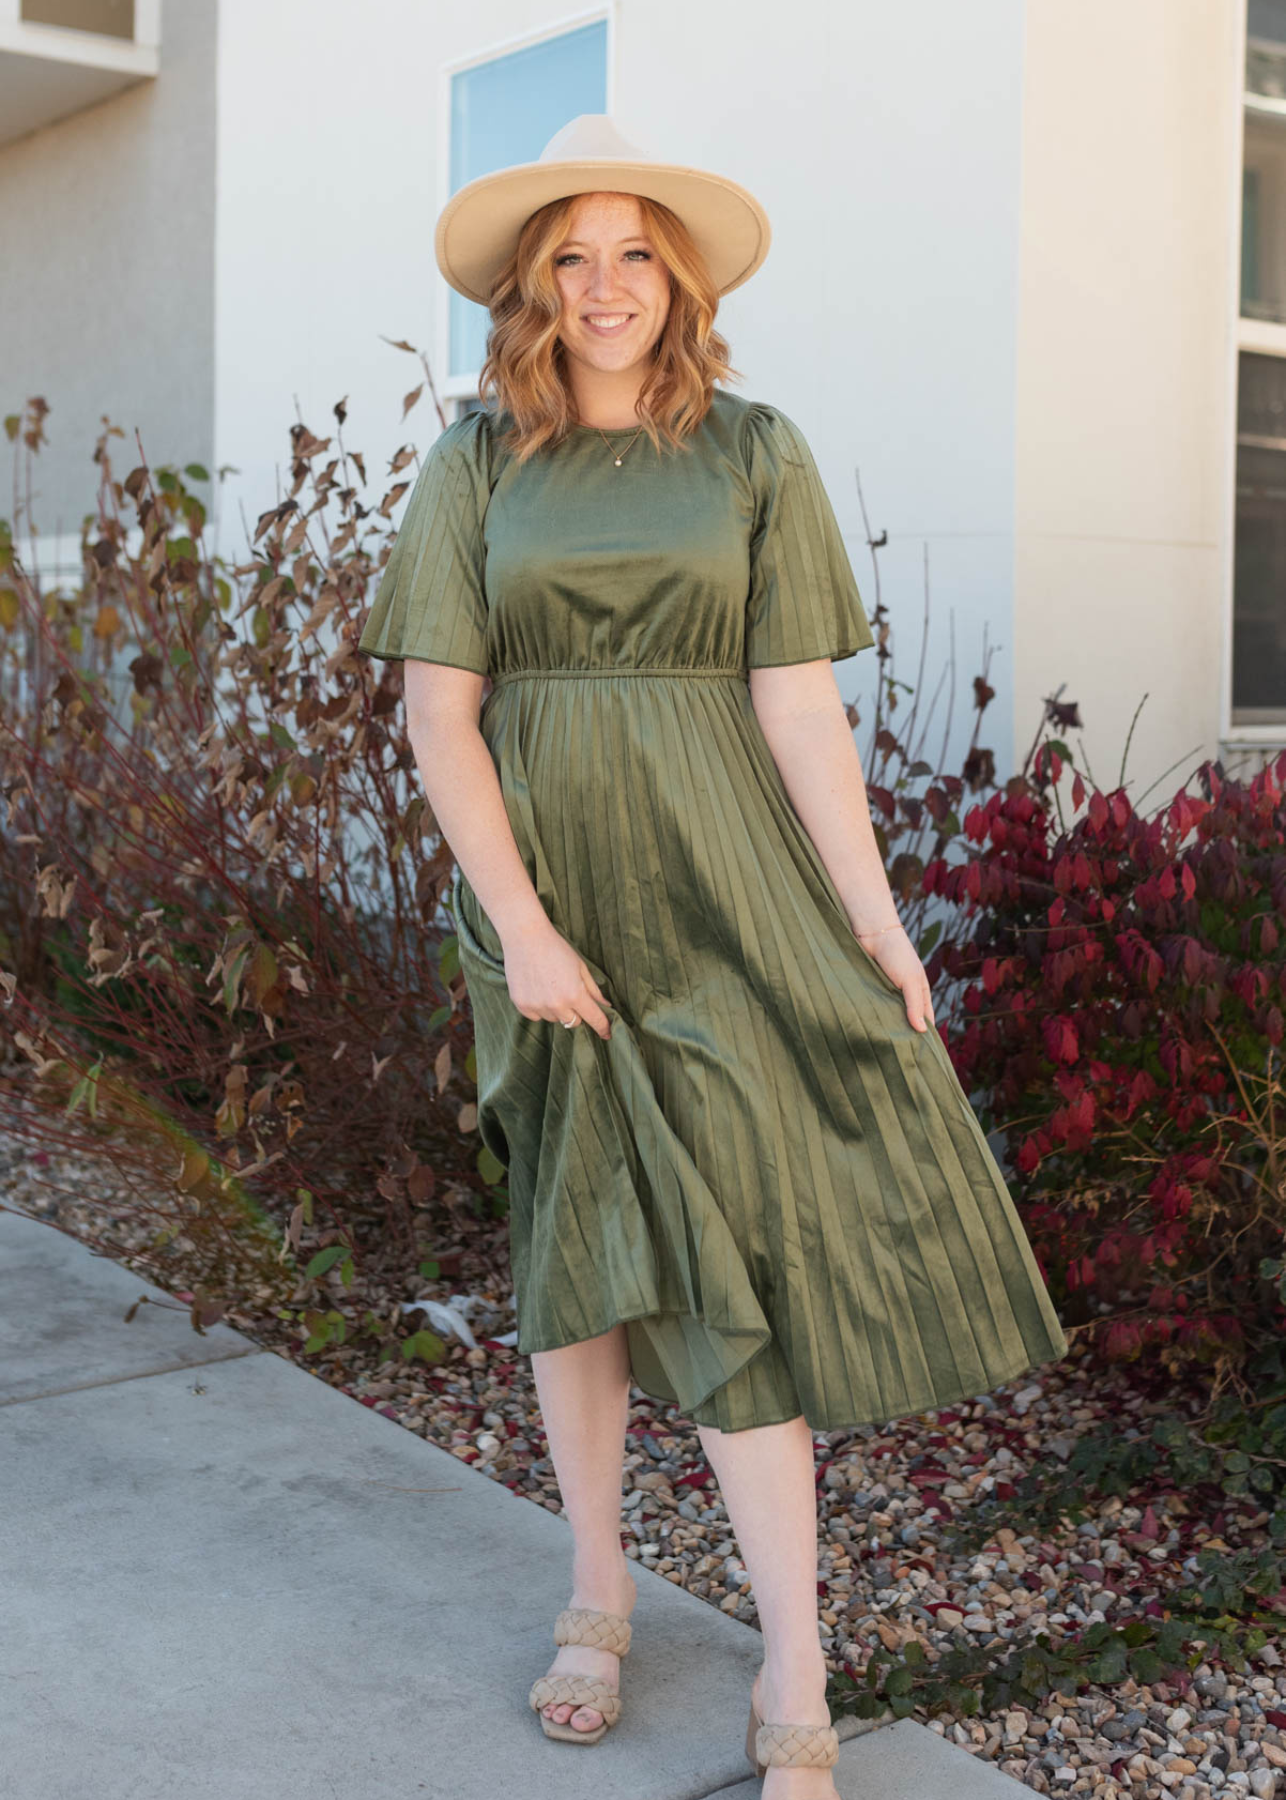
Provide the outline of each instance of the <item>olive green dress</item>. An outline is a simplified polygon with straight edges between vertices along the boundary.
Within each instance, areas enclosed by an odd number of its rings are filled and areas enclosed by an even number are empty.
[[[426,659],[492,675],[480,718],[519,851],[549,920],[580,954],[607,997],[612,1036],[522,1016],[508,997],[501,942],[458,866],[451,896],[475,1023],[479,1136],[507,1169],[519,1352],[565,1347],[625,1322],[635,1384],[697,1421],[733,1431],[803,1415],[815,1431],[893,1420],[983,1392],[1066,1350],[1066,1342],[999,1169],[936,1030],[915,1031],[899,990],[854,936],[836,888],[790,801],[750,699],[747,668],[849,657],[874,642],[833,511],[802,433],[779,409],[720,391],[684,450],[636,439],[618,467],[601,434],[584,426],[521,466],[498,442],[508,417],[475,411],[447,427],[427,453],[359,645],[369,656]]]

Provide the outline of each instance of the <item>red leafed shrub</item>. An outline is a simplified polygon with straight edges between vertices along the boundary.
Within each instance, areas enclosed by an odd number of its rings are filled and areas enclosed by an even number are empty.
[[[935,859],[925,867],[924,893],[963,906],[973,933],[948,932],[926,967],[960,985],[951,1041],[952,1059],[984,1122],[1003,1139],[1029,1230],[1068,1323],[1087,1322],[1101,1350],[1116,1360],[1159,1350],[1168,1367],[1190,1360],[1240,1360],[1282,1330],[1284,1316],[1280,1261],[1286,1212],[1281,1052],[1286,984],[1286,752],[1248,781],[1227,779],[1211,761],[1160,812],[1141,816],[1124,791],[1089,791],[1078,772],[1072,781],[1073,823],[1062,822],[1055,793],[1063,761],[1048,742],[1037,757],[1034,781],[1020,776],[966,811],[961,837],[975,848],[964,863]]]

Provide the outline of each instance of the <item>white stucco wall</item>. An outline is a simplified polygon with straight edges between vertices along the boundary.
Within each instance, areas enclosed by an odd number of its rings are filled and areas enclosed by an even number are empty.
[[[1031,737],[1043,697],[1065,683],[1064,698],[1079,701],[1090,767],[1104,787],[1117,784],[1132,716],[1147,694],[1131,743],[1125,776],[1136,799],[1155,782],[1147,807],[1169,796],[1204,757],[1217,754],[1227,662],[1240,176],[1241,7],[1226,0],[1080,0],[1029,0],[1027,15],[1017,419],[1016,674],[1020,739]]]
[[[290,429],[298,417],[319,437],[335,434],[334,404],[348,397],[345,445],[366,455],[371,503],[383,493],[386,457],[413,434],[426,441],[433,435],[426,407],[400,426],[401,400],[420,378],[417,363],[382,340],[404,337],[428,346],[436,274],[432,249],[435,117],[434,56],[442,9],[419,0],[386,0],[360,8],[345,0],[219,0],[217,144],[219,173],[216,233],[216,440],[218,460],[241,471],[225,483],[219,534],[226,554],[243,556],[257,516],[290,491]]]
[[[91,458],[105,414],[128,435],[111,441],[115,472],[122,479],[143,453],[151,463],[210,463],[213,452],[213,231],[215,168],[213,70],[217,7],[202,0],[168,0],[163,9],[158,74],[0,146],[0,413],[18,412],[36,394],[48,401],[47,444],[36,459],[33,513],[47,551],[45,566],[78,568],[77,536],[83,515],[94,510],[100,471]],[[10,57],[5,80],[18,80],[18,57]],[[8,474],[0,514],[11,516]],[[14,452],[5,440],[3,468]]]

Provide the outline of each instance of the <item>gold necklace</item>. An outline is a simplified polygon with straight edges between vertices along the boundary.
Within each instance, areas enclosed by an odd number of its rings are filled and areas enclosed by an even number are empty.
[[[614,456],[616,467],[621,466],[624,455],[628,453],[628,449],[632,446],[643,433],[644,428],[642,426],[621,453],[617,455],[613,446],[602,431],[601,428],[596,428],[605,443]]]

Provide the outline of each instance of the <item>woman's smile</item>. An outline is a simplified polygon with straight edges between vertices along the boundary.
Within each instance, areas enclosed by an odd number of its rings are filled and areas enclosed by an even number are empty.
[[[633,312],[608,313],[583,315],[582,322],[598,335],[608,337],[621,335],[636,316]]]

